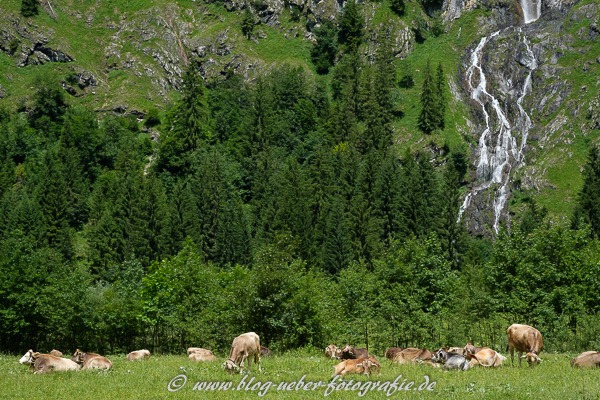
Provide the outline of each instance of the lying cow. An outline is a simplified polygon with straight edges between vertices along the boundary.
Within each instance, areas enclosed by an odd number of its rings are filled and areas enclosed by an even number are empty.
[[[367,349],[363,348],[355,348],[348,345],[346,345],[341,351],[341,359],[345,360],[348,359],[354,359],[365,358],[369,357],[369,354]]]
[[[402,351],[402,348],[396,347],[392,347],[388,349],[387,349],[384,355],[387,359],[393,360],[396,355]]]
[[[56,357],[63,357],[63,353],[57,350],[53,349],[50,353],[50,355],[52,355]]]
[[[260,360],[260,339],[258,335],[252,331],[248,333],[245,333],[237,337],[233,340],[229,358],[224,364],[225,369],[228,373],[237,372],[242,372],[245,360],[247,360],[247,365],[248,371],[250,371],[252,356],[258,365],[259,371],[261,371]]]
[[[441,348],[436,351],[431,360],[432,362],[437,363],[443,363],[442,370],[449,370],[456,369],[460,371],[463,370],[468,370],[470,367],[469,361],[463,356],[459,354],[453,353],[449,353],[446,348]]]
[[[77,349],[70,359],[80,365],[82,370],[93,369],[103,369],[107,370],[112,368],[112,362],[105,357],[94,353],[87,353]]]
[[[587,368],[596,368],[600,366],[600,352],[592,351],[587,351],[574,358],[570,362],[572,367]]]
[[[479,365],[485,367],[496,367],[501,366],[503,361],[506,360],[506,357],[489,348],[484,348],[486,349],[481,350],[474,354],[468,354],[467,358],[470,360],[470,366],[473,367]]]
[[[127,361],[141,360],[145,360],[150,358],[150,352],[147,350],[140,350],[136,351],[133,351],[129,353],[126,357]]]
[[[410,348],[406,348],[395,354],[394,358],[391,360],[395,363],[400,364],[417,363],[421,361],[423,362],[431,360],[433,355],[430,351],[426,349]]]
[[[461,354],[466,357],[469,354],[475,354],[480,351],[486,349],[488,349],[488,347],[476,347],[470,343],[467,343],[464,348],[464,354]]]
[[[339,375],[343,376],[349,374],[362,374],[369,375],[373,371],[380,371],[381,366],[374,356],[371,356],[366,358],[352,359],[347,359],[334,366],[334,372],[332,377]]]
[[[62,371],[79,370],[79,365],[76,363],[68,359],[62,358],[47,354],[41,354],[38,352],[33,352],[33,350],[29,350],[18,362],[22,364],[30,364],[30,368],[34,369],[34,374],[42,374],[54,371]]]
[[[200,362],[209,361],[217,361],[217,359],[212,352],[212,351],[205,349],[198,348],[194,348],[195,350],[191,352],[190,352],[188,348],[188,357],[190,361]]]
[[[341,349],[334,345],[335,344],[331,344],[325,348],[325,355],[328,359],[329,358],[341,359]]]
[[[462,347],[450,347],[449,349],[448,347],[448,352],[461,355],[466,358],[468,353],[469,355],[469,351]]]
[[[540,362],[539,354],[543,347],[543,341],[541,333],[536,329],[527,325],[513,324],[507,329],[508,343],[508,347],[511,357],[511,364],[514,364],[514,350],[518,350],[519,360],[519,365],[520,367],[522,358],[526,358],[529,365],[532,366]],[[527,353],[523,356],[520,356],[523,352]]]
[[[266,347],[265,347],[261,345],[260,348],[260,353],[261,357],[268,357],[272,356],[272,351]]]

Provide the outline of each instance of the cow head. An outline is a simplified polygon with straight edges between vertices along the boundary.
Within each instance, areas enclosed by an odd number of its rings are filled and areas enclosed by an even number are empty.
[[[373,357],[369,357],[362,362],[362,367],[364,370],[364,374],[369,375],[374,371],[379,372],[381,368],[381,366],[377,360]]]
[[[233,361],[234,360],[228,359],[223,365],[226,371],[230,374],[235,372],[236,373],[240,371],[240,367]]]
[[[440,349],[436,351],[432,357],[432,362],[443,362],[447,361],[448,357],[448,353],[446,349],[447,348],[440,348]]]
[[[84,360],[84,358],[83,354],[81,350],[77,349],[76,351],[71,358],[71,361],[73,361],[79,364],[82,364]]]
[[[337,358],[337,359],[341,358],[341,353],[342,351],[336,346],[332,344],[330,344],[325,350],[325,356],[329,358]]]
[[[522,360],[525,357],[530,367],[531,366],[536,365],[540,363],[541,361],[540,357],[534,352],[529,352],[522,356],[521,355]]]
[[[355,358],[356,356],[354,350],[355,349],[347,344],[341,350],[341,354],[343,358]]]
[[[34,351],[30,349],[19,361],[20,364],[33,364],[39,355],[41,353],[37,352],[34,352]]]

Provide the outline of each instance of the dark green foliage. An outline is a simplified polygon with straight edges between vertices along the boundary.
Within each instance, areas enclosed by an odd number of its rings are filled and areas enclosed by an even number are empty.
[[[583,171],[583,186],[578,196],[577,203],[572,220],[572,226],[580,226],[582,222],[589,224],[591,228],[591,232],[594,237],[600,237],[600,151],[597,147],[593,146],[589,149],[588,159]]]
[[[29,17],[33,16],[38,15],[38,0],[21,0],[21,14],[25,17]]]
[[[156,107],[151,107],[148,111],[145,122],[144,121],[145,126],[149,127],[153,127],[160,124],[160,120],[159,111]]]
[[[319,27],[313,30],[316,40],[311,50],[311,57],[316,69],[317,73],[322,74],[327,74],[330,68],[334,65],[337,54],[337,37],[338,33],[337,29],[333,23],[327,20],[325,20]]]
[[[254,16],[250,8],[251,7],[246,7],[244,11],[244,13],[242,17],[241,26],[242,34],[249,40],[253,32],[255,24],[254,20]]]
[[[11,55],[14,55],[18,49],[19,45],[20,45],[20,41],[15,37],[9,43],[9,50]]]
[[[429,59],[427,61],[423,74],[423,82],[420,100],[421,110],[418,121],[419,126],[422,131],[429,134],[437,130],[443,130],[445,123],[445,112],[446,106],[444,93],[445,81],[443,70],[440,63],[438,66],[436,75],[434,76],[431,70]]]
[[[405,9],[405,0],[390,0],[390,6],[391,10],[399,16],[400,16],[404,15]]]
[[[338,40],[340,44],[344,45],[349,52],[356,52],[361,43],[364,29],[364,22],[358,5],[355,0],[350,0],[344,5],[338,25],[339,27],[338,36]]]

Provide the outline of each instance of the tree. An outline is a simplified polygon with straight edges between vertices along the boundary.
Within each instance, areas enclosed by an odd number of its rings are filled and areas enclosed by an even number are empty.
[[[589,150],[587,162],[582,173],[583,181],[583,186],[578,196],[577,203],[572,220],[572,225],[577,226],[581,220],[590,225],[593,237],[600,237],[600,151],[597,147],[593,146]]]
[[[250,39],[250,37],[253,32],[255,24],[254,19],[254,17],[250,8],[251,7],[246,7],[243,15],[241,23],[241,27],[243,35],[247,37],[247,39]]]
[[[316,68],[318,74],[328,74],[330,67],[334,65],[337,52],[337,30],[334,24],[330,20],[325,20],[322,25],[314,29],[313,33],[316,35],[316,41],[311,50],[311,58]]]
[[[405,0],[390,0],[390,6],[391,10],[399,16],[400,16],[404,15],[405,9]]]
[[[25,17],[30,17],[36,15],[38,15],[38,0],[21,0],[21,14]]]
[[[443,69],[441,63],[438,65],[435,83],[435,108],[434,108],[437,112],[437,116],[436,125],[438,129],[443,130],[445,126],[445,118],[446,106],[445,93],[444,89],[446,84]]]
[[[349,0],[343,8],[339,23],[338,42],[345,45],[349,52],[356,52],[362,40],[364,21],[357,4],[355,0]]]
[[[421,130],[427,134],[432,133],[439,125],[439,114],[436,108],[439,104],[436,98],[436,86],[431,71],[429,58],[427,61],[423,73],[423,82],[420,100],[421,110],[418,120],[418,124]]]

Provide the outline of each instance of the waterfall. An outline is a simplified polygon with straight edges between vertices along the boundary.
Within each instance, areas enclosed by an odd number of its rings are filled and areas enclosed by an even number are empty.
[[[537,67],[537,62],[525,36],[521,39],[526,49],[525,53],[520,59],[521,63],[526,66],[529,71],[521,88],[515,88],[519,96],[516,103],[519,112],[513,126],[503,111],[497,98],[487,91],[487,80],[483,67],[483,53],[485,46],[491,38],[497,36],[500,32],[496,32],[488,37],[483,37],[471,55],[469,67],[466,72],[467,84],[471,97],[481,108],[484,119],[484,128],[478,142],[479,160],[477,164],[475,185],[467,195],[459,211],[459,220],[464,212],[469,206],[474,196],[493,186],[494,194],[494,219],[493,230],[498,233],[500,218],[505,207],[509,191],[510,174],[513,167],[518,167],[524,165],[524,151],[529,131],[532,126],[530,118],[522,104],[526,95],[531,92],[531,77],[533,72]],[[513,131],[520,134],[520,145],[517,145],[517,138]]]
[[[541,0],[520,0],[520,4],[523,11],[524,23],[527,24],[536,20],[540,17],[541,13]]]

